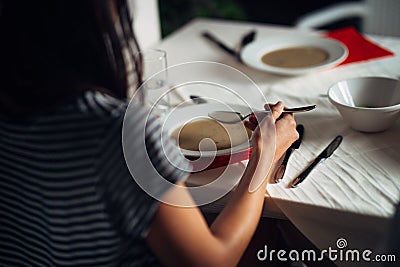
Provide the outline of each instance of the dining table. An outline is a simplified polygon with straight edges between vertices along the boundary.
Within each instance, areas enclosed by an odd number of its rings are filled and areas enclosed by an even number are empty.
[[[373,35],[363,35],[370,41],[391,52],[390,56],[365,60],[296,75],[277,74],[253,68],[227,53],[205,38],[202,34],[205,30],[216,36],[228,46],[237,49],[240,45],[240,38],[251,30],[256,31],[256,40],[278,36],[292,36],[305,33],[294,27],[250,22],[203,18],[196,18],[164,38],[153,47],[167,51],[168,66],[183,66],[188,63],[199,62],[213,62],[237,70],[254,83],[261,92],[264,98],[255,95],[252,100],[252,91],[222,72],[213,71],[208,68],[182,68],[181,75],[193,77],[216,76],[221,80],[232,83],[238,83],[234,90],[245,95],[255,107],[260,108],[264,102],[273,103],[280,100],[288,107],[311,105],[317,105],[316,110],[295,115],[296,123],[304,125],[304,134],[300,147],[292,153],[283,180],[278,183],[268,183],[262,216],[287,220],[291,221],[318,249],[339,248],[338,240],[345,241],[347,248],[366,249],[377,252],[384,247],[390,231],[393,217],[400,199],[400,119],[388,130],[376,133],[366,133],[353,130],[343,119],[338,111],[328,99],[327,92],[330,87],[340,81],[357,77],[374,76],[400,79],[400,37]],[[317,166],[301,184],[295,188],[289,187],[291,181],[309,165],[334,137],[339,135],[343,136],[343,141],[333,155]],[[188,180],[188,184],[195,186],[208,183],[213,180],[224,167],[220,167],[193,173]],[[212,97],[212,90],[176,90],[171,98],[171,104],[176,105],[183,101],[189,101],[191,96]],[[226,186],[232,187],[240,180],[240,176],[247,163],[247,158],[235,163],[228,172],[229,179]],[[220,212],[229,197],[229,194],[200,208],[209,212]],[[306,34],[323,35],[324,31],[313,31]],[[341,262],[337,265],[346,266],[350,262]]]

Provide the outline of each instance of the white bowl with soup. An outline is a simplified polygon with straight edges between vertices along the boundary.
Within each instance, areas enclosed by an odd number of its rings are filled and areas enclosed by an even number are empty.
[[[222,124],[208,116],[209,112],[220,110],[237,111],[245,114],[251,112],[250,108],[239,105],[234,105],[211,103],[194,105],[173,109],[165,120],[163,130],[166,132],[175,140],[183,154],[190,157],[212,157],[232,154],[249,149],[250,145],[249,140],[251,136],[251,132],[244,126],[243,122],[232,124]]]
[[[189,120],[172,131],[171,135],[176,141],[179,146],[184,152],[187,155],[197,156],[200,150],[203,152],[210,152],[215,151],[217,155],[230,154],[232,148],[241,148],[243,145],[243,149],[248,148],[244,145],[248,142],[251,135],[251,131],[244,127],[243,122],[240,122],[232,124],[223,124],[211,118],[197,118],[199,119]]]
[[[241,57],[244,63],[257,69],[273,73],[284,75],[298,75],[320,70],[335,66],[344,60],[348,56],[348,51],[345,45],[338,41],[309,34],[298,34],[290,35],[285,35],[273,36],[254,41],[245,47],[241,53]]]
[[[400,81],[396,79],[381,77],[360,77],[341,81],[333,85],[328,91],[328,96],[330,101],[338,110],[342,116],[345,122],[349,124],[353,129],[364,132],[379,132],[387,129],[394,125],[397,120],[400,116]]]

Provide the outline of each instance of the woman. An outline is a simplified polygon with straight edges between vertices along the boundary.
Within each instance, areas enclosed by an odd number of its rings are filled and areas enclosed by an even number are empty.
[[[268,156],[265,152],[271,141],[263,135],[271,121],[270,116],[258,123],[254,115],[246,124],[254,133],[252,139],[254,149],[245,173],[227,205],[211,226],[207,225],[198,208],[182,208],[158,202],[143,191],[132,179],[124,159],[121,142],[121,131],[127,92],[141,83],[141,60],[137,55],[138,47],[134,37],[125,0],[96,0],[68,1],[1,1],[0,14],[1,52],[0,128],[0,265],[9,266],[85,266],[122,265],[145,266],[233,266],[238,263],[250,241],[258,223],[264,199],[266,180],[270,166],[263,159]],[[145,108],[136,105],[136,114],[128,124],[132,133],[132,151],[136,146],[135,133],[146,129],[147,150],[153,162],[161,162],[155,167],[169,181],[183,186],[187,173],[180,170],[186,168],[184,161],[177,161],[176,169],[166,165],[161,145],[176,158],[180,155],[169,142],[161,143],[160,133],[157,120],[153,117],[144,123]],[[293,115],[281,115],[283,108],[282,102],[271,106],[276,129],[275,163],[292,143],[298,138]],[[178,191],[168,187],[157,190],[162,197],[178,197],[193,202],[187,191]],[[252,179],[264,180],[261,187],[250,193],[248,189]],[[145,151],[136,151],[136,157],[146,156]]]

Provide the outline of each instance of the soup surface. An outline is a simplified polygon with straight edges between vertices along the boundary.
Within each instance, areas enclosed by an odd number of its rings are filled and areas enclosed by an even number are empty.
[[[199,146],[202,139],[209,138],[215,143],[217,150],[227,149],[241,144],[247,141],[251,135],[251,131],[246,128],[242,122],[234,124],[222,124],[212,119],[204,118],[206,119],[200,119],[189,122],[178,128],[173,131],[172,137],[176,139],[180,147],[187,150],[195,151],[199,151]],[[213,151],[215,147],[209,142],[204,142],[202,145],[202,151]]]
[[[271,66],[285,68],[303,68],[318,65],[324,62],[328,59],[329,55],[326,51],[320,48],[309,46],[305,46],[303,47],[296,47],[290,48],[280,49],[264,54],[261,59],[263,63]]]

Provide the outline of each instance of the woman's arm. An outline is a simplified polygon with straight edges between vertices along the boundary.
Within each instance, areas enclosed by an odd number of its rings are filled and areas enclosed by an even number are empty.
[[[261,133],[268,133],[271,126],[271,121],[273,122],[280,116],[284,106],[281,103],[272,107],[273,120],[266,118],[257,126],[254,116],[248,126],[255,129],[253,136],[253,152],[246,169],[240,182],[226,206],[212,225],[209,228],[201,213],[197,207],[187,208],[172,206],[161,202],[147,238],[148,243],[161,262],[167,266],[235,266],[239,261],[251,239],[257,226],[262,210],[267,179],[263,179],[267,176],[271,162],[270,156],[267,152],[271,145],[271,135]],[[298,139],[293,115],[286,115],[276,122],[277,147],[274,159],[279,159],[294,140]],[[188,191],[180,191],[179,197],[173,189],[167,193],[194,203]],[[253,178],[263,182],[255,192],[249,192],[249,186]]]

